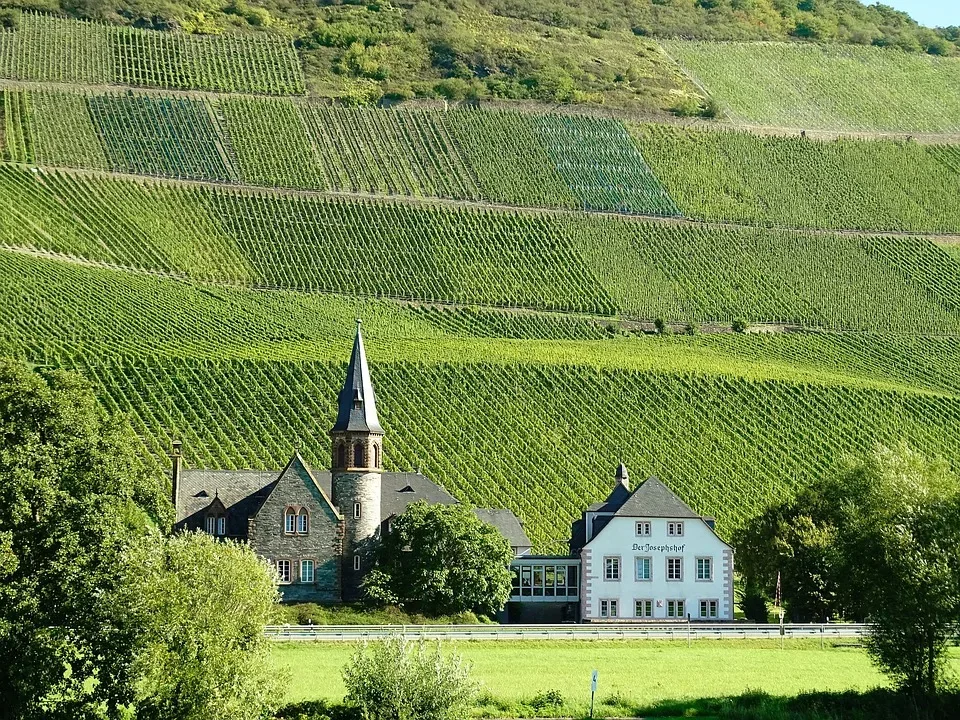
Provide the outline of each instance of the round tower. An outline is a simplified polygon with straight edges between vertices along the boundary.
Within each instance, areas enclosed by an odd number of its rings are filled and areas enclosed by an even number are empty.
[[[371,560],[368,551],[372,540],[379,532],[382,519],[381,504],[384,433],[377,416],[375,396],[365,355],[359,319],[356,335],[344,385],[339,395],[337,421],[330,432],[332,455],[331,462],[333,503],[339,510],[344,520],[342,560],[342,593],[345,600],[355,599],[359,594],[361,582]]]

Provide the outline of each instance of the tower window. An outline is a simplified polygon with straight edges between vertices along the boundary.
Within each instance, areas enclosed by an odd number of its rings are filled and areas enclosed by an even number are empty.
[[[354,571],[359,571],[361,567],[361,558],[359,554],[355,554],[353,560],[353,565]]]
[[[373,446],[374,454],[374,461],[373,466],[376,468],[381,467],[380,446],[376,444]]]
[[[362,443],[356,443],[354,446],[354,467],[361,467],[365,465],[364,448]]]
[[[297,532],[301,534],[307,534],[309,531],[309,514],[305,508],[300,510],[298,515]]]
[[[337,467],[346,467],[346,449],[345,444],[341,443],[337,445],[336,454],[336,463]]]
[[[361,519],[362,507],[361,503],[357,502],[358,503],[354,503],[354,519]]]
[[[293,534],[296,529],[296,517],[297,515],[295,509],[288,507],[285,512],[285,518],[284,529],[287,534]]]

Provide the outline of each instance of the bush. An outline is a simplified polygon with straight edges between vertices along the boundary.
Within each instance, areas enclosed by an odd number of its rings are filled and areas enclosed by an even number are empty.
[[[547,709],[558,709],[563,706],[564,700],[561,692],[557,690],[553,689],[536,695],[531,701],[530,706],[539,711]]]
[[[674,114],[681,117],[693,117],[700,116],[702,112],[701,104],[697,98],[689,96],[685,96],[677,101],[671,109]]]
[[[695,322],[691,321],[686,324],[684,331],[685,334],[689,336],[695,336],[700,334],[700,329],[699,325]]]
[[[673,332],[670,326],[663,318],[656,318],[654,321],[654,326],[657,333],[661,335],[669,335]]]
[[[477,686],[469,679],[469,668],[458,654],[443,655],[439,642],[429,647],[422,639],[416,643],[399,636],[384,641],[361,644],[342,673],[347,690],[347,701],[358,710],[363,720],[452,720],[464,717],[477,692]]]
[[[746,322],[742,319],[737,318],[733,320],[731,327],[734,332],[741,333],[745,332],[748,326]]]

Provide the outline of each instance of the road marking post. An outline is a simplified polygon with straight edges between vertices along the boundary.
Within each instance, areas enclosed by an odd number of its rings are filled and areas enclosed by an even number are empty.
[[[597,689],[598,681],[598,670],[592,670],[591,689],[590,719],[594,717],[594,703],[595,693]]]

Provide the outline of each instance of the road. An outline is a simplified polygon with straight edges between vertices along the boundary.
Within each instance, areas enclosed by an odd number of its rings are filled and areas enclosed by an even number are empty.
[[[379,625],[357,626],[269,626],[265,633],[270,639],[285,641],[350,641],[381,639],[398,635],[411,638],[463,640],[589,640],[654,639],[658,640],[751,639],[776,638],[780,636],[780,626],[775,624],[762,625],[734,623],[712,624],[690,623],[669,624],[513,625],[425,625],[387,626]],[[784,637],[820,639],[857,638],[866,633],[866,626],[858,624],[788,624],[784,626]]]

